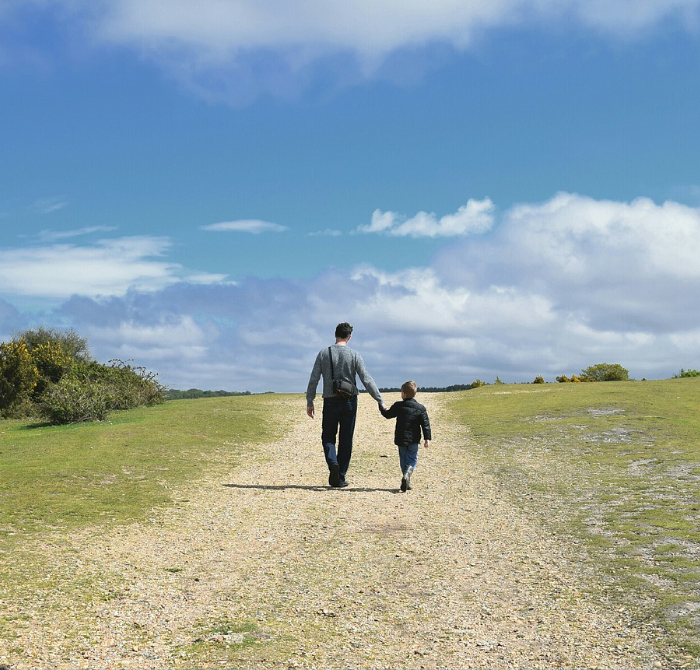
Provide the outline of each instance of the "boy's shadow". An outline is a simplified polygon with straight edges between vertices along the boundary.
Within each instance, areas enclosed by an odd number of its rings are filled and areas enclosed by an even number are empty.
[[[333,488],[328,486],[291,484],[270,485],[224,483],[223,487],[238,489],[278,490],[295,489],[322,492],[333,491],[338,490],[346,493],[361,492],[379,492],[396,493],[401,492],[396,488],[383,488],[361,487]]]

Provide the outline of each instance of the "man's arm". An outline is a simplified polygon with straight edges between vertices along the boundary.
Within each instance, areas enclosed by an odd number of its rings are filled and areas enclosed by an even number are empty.
[[[310,418],[314,418],[315,411],[314,408],[314,401],[318,384],[320,380],[322,372],[322,354],[320,351],[316,359],[312,370],[307,388],[306,396],[307,402],[307,414]]]
[[[376,400],[380,405],[384,404],[381,394],[373,379],[367,370],[360,354],[356,353],[355,370],[366,390],[368,391],[372,398]]]

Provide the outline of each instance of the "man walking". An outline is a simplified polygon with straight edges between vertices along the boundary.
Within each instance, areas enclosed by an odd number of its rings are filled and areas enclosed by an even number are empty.
[[[307,414],[312,419],[315,415],[314,401],[319,380],[323,377],[323,395],[322,442],[325,456],[329,471],[329,486],[334,487],[347,487],[346,475],[351,458],[357,409],[357,396],[356,375],[359,377],[367,391],[380,405],[384,405],[380,392],[367,370],[360,354],[347,346],[352,335],[353,327],[347,322],[338,324],[335,332],[336,344],[321,350],[318,354],[312,370],[306,394],[307,402]],[[341,393],[336,393],[337,382],[347,382],[347,390]],[[339,440],[336,452],[336,436]]]

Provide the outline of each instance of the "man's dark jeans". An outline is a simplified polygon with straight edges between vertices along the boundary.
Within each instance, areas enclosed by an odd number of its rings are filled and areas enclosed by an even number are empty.
[[[323,407],[322,430],[322,440],[325,457],[328,465],[338,462],[340,477],[344,481],[351,459],[353,440],[357,410],[357,395],[347,399],[339,397],[324,398]],[[336,436],[338,436],[338,444],[336,452]]]

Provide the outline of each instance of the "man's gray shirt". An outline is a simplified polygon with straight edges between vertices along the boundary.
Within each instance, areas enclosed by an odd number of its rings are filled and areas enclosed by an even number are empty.
[[[333,360],[333,370],[335,379],[349,381],[357,391],[356,378],[357,374],[368,392],[377,402],[382,403],[382,397],[374,381],[368,372],[360,354],[346,345],[331,345]],[[335,397],[331,375],[331,367],[329,357],[329,350],[327,346],[319,352],[312,370],[306,394],[307,406],[312,406],[319,381],[323,376],[323,398]]]

